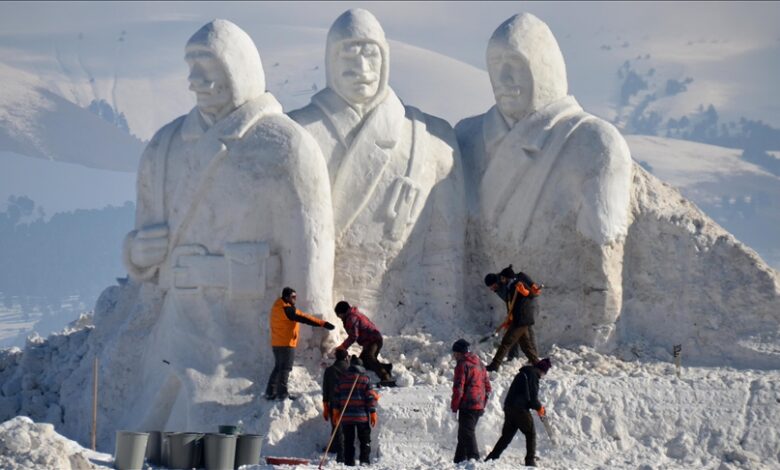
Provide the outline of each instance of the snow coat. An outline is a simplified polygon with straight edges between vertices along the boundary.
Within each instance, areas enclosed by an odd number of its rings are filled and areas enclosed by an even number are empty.
[[[513,407],[524,409],[540,410],[542,406],[538,399],[539,381],[541,373],[536,367],[530,366],[523,366],[516,375],[510,387],[504,402],[504,408]]]
[[[484,410],[487,401],[492,389],[486,369],[475,354],[468,352],[458,361],[455,369],[451,403],[451,410],[455,412],[461,409],[470,410]]]
[[[340,412],[347,405],[342,415],[342,424],[368,423],[370,414],[376,412],[377,400],[377,396],[366,373],[365,369],[361,366],[353,365],[339,378],[336,388],[335,396],[337,403],[336,409]],[[357,381],[348,403],[347,399],[357,376]]]
[[[351,307],[341,318],[344,328],[348,335],[347,339],[337,348],[340,349],[347,349],[356,341],[360,346],[364,346],[382,341],[381,334],[375,325],[363,314],[359,311],[357,307]]]
[[[274,347],[297,347],[301,323],[317,327],[324,327],[325,321],[309,315],[303,312],[280,298],[275,301],[269,316],[269,320],[271,335],[271,345]]]

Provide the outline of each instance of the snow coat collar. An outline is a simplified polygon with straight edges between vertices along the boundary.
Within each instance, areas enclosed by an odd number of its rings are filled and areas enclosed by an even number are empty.
[[[513,142],[527,152],[538,152],[544,147],[548,140],[556,123],[583,110],[574,97],[569,95],[542,108],[516,123],[511,129],[495,104],[486,114],[483,124],[483,135],[487,154],[492,155],[504,139],[511,133]]]
[[[370,112],[362,117],[341,97],[328,87],[315,94],[312,98],[312,103],[321,109],[334,128],[340,141],[345,148],[349,149],[357,134],[363,129],[362,124],[369,121],[382,132],[383,139],[388,142],[383,146],[387,148],[394,147],[398,137],[401,133],[405,112],[405,107],[392,89],[388,87],[384,99]]]
[[[218,121],[210,129],[196,106],[188,114],[183,122],[181,134],[184,141],[193,141],[199,139],[205,134],[212,129],[217,132],[219,141],[233,141],[241,139],[252,126],[262,117],[269,114],[281,114],[283,110],[281,105],[269,91],[247,102],[240,106],[230,114]]]

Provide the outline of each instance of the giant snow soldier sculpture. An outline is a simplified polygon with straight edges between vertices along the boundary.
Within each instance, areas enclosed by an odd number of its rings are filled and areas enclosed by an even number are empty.
[[[126,237],[124,258],[131,277],[146,283],[140,293],[155,291],[161,305],[147,342],[137,346],[145,349],[137,406],[129,408],[141,429],[172,429],[205,430],[230,413],[240,413],[241,405],[251,406],[252,396],[246,392],[252,382],[268,375],[257,364],[270,368],[267,319],[272,303],[284,284],[296,285],[302,295],[299,304],[314,312],[327,312],[331,303],[334,245],[329,183],[326,164],[316,143],[300,126],[283,114],[280,103],[267,91],[259,53],[250,37],[232,22],[217,19],[200,28],[186,44],[190,88],[197,96],[197,106],[156,133],[142,156],[138,174],[136,228]]]
[[[477,189],[470,197],[477,212],[472,218],[481,242],[472,259],[484,260],[483,272],[496,265],[512,262],[533,273],[548,285],[542,304],[537,333],[540,343],[588,343],[601,347],[614,338],[614,324],[621,311],[623,243],[627,232],[632,169],[629,150],[623,138],[612,125],[583,111],[574,98],[568,94],[565,64],[557,42],[547,25],[528,13],[513,16],[500,25],[490,39],[487,50],[487,66],[497,104],[486,113],[462,121],[455,127],[467,172],[467,186]]]
[[[308,106],[290,113],[318,142],[326,159],[330,176],[336,237],[335,298],[352,300],[369,312],[376,312],[372,319],[384,331],[397,331],[412,317],[417,326],[434,325],[461,308],[465,216],[462,174],[454,132],[448,123],[402,103],[388,84],[390,51],[383,29],[375,17],[366,10],[354,9],[345,12],[335,20],[327,35],[326,66],[327,87],[313,96]]]

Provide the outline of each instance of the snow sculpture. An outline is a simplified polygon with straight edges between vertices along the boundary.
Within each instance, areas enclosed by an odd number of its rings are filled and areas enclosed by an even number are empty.
[[[470,233],[476,237],[470,257],[478,273],[494,272],[510,263],[548,285],[542,300],[537,336],[544,342],[605,344],[613,338],[614,325],[621,308],[621,266],[623,242],[627,231],[631,165],[629,150],[623,138],[612,125],[583,111],[572,96],[568,95],[565,65],[559,46],[547,25],[528,13],[513,16],[500,25],[491,37],[487,50],[487,66],[497,104],[484,114],[465,119],[456,126],[467,175],[467,187],[475,189],[469,196],[472,209]]]
[[[454,132],[448,123],[401,102],[389,85],[389,46],[379,21],[367,10],[356,9],[345,12],[334,22],[327,36],[326,59],[327,87],[315,95],[308,106],[289,114],[314,136],[323,151],[330,175],[336,236],[335,299],[345,299],[373,317],[384,333],[395,333],[413,317],[415,326],[425,328],[451,316],[461,303],[464,223],[463,182]]]
[[[215,19],[192,35],[186,47],[190,88],[197,96],[197,107],[160,129],[142,155],[138,175],[136,229],[127,235],[123,255],[133,282],[126,288],[139,290],[118,305],[134,304],[127,322],[118,327],[125,335],[118,337],[106,368],[123,370],[116,379],[127,381],[127,367],[138,372],[137,400],[122,404],[127,412],[112,423],[126,428],[212,430],[216,422],[238,414],[241,406],[251,404],[250,384],[267,378],[270,352],[267,314],[284,285],[294,286],[300,294],[300,303],[307,311],[324,314],[331,311],[334,241],[327,166],[315,141],[282,112],[281,104],[265,89],[264,74],[258,52],[250,37],[234,23]],[[99,318],[96,333],[102,331]]]

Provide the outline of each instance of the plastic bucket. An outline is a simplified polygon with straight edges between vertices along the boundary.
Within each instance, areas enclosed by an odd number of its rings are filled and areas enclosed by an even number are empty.
[[[168,467],[169,460],[170,456],[169,436],[175,432],[162,432],[160,442],[161,446],[160,453],[160,465],[163,467]]]
[[[210,433],[205,435],[205,444],[204,448],[205,466],[206,470],[234,470],[234,466],[236,449],[236,435],[216,433]]]
[[[168,458],[167,467],[173,469],[188,469],[200,467],[202,453],[203,433],[192,433],[182,432],[180,433],[173,433],[169,434],[167,440],[169,453]]]
[[[115,461],[114,465],[117,470],[142,470],[144,462],[144,458],[149,434],[144,432],[116,431]]]
[[[225,434],[234,435],[238,434],[238,427],[234,425],[219,425],[218,430],[219,434]]]
[[[153,465],[161,465],[162,461],[162,433],[159,431],[148,431],[149,436],[146,448],[146,458],[148,462]]]
[[[235,468],[236,469],[243,465],[259,465],[264,435],[242,434],[238,436],[236,447]]]

